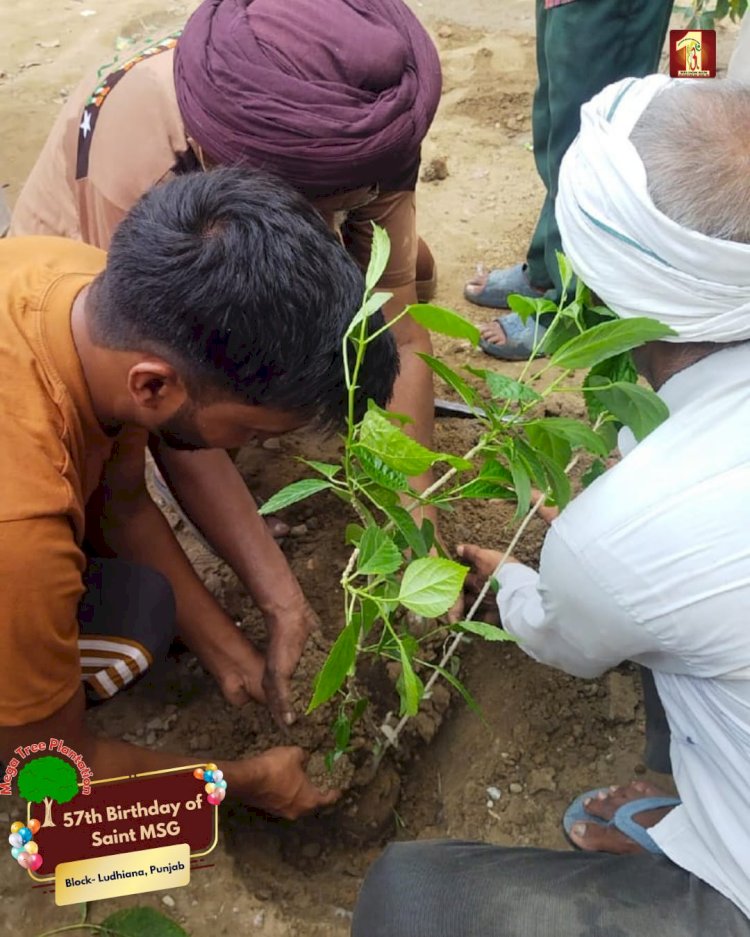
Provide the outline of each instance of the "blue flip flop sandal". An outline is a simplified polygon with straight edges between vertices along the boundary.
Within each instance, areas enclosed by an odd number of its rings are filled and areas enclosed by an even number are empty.
[[[527,265],[519,263],[509,268],[491,270],[487,277],[486,283],[482,290],[476,293],[469,291],[468,286],[464,289],[464,297],[473,304],[485,307],[501,309],[508,309],[508,296],[515,294],[536,298],[541,298],[544,294],[544,290],[537,289],[530,284],[525,273]]]
[[[604,789],[600,788],[586,792],[575,799],[566,811],[563,818],[563,829],[569,843],[577,850],[581,849],[571,838],[572,826],[577,823],[594,824],[603,827],[613,826],[648,852],[659,855],[664,853],[649,834],[647,829],[643,827],[634,820],[634,815],[650,810],[681,805],[681,799],[669,796],[644,797],[627,803],[618,809],[611,820],[607,821],[594,816],[585,810],[584,802],[595,797]]]
[[[536,348],[535,357],[543,357],[540,347],[547,329],[531,315],[524,323],[517,313],[510,313],[504,316],[497,317],[495,321],[501,326],[506,337],[506,342],[502,344],[493,343],[484,339],[480,339],[480,346],[485,353],[492,357],[504,360],[528,360]]]

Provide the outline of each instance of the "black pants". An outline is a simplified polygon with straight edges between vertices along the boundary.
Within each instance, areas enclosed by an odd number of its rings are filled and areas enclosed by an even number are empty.
[[[642,854],[627,856],[502,847],[456,841],[427,841],[391,844],[367,875],[354,915],[351,937],[750,937],[750,922],[733,903],[665,857]]]
[[[85,591],[79,603],[79,644],[83,680],[89,702],[100,702],[127,688],[140,678],[154,662],[164,658],[175,635],[175,602],[170,584],[162,574],[150,568],[116,559],[92,558],[84,574]]]
[[[354,915],[352,937],[750,937],[750,922],[731,901],[663,856],[644,854],[616,856],[606,854],[498,847],[487,844],[456,841],[427,841],[392,844],[372,867],[365,880]],[[646,763],[653,771],[670,772],[670,730],[651,672],[642,667],[646,723]]]

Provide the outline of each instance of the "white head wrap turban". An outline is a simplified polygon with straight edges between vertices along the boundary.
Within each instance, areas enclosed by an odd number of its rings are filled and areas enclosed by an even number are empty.
[[[655,96],[681,81],[658,74],[639,79],[626,79],[609,86],[581,108],[581,131],[564,158],[560,170],[556,212],[564,249],[577,275],[621,317],[647,316],[658,320],[678,333],[666,340],[680,342],[726,342],[750,339],[750,245],[710,237],[678,225],[655,207],[648,192],[645,165],[628,137],[638,119]]]

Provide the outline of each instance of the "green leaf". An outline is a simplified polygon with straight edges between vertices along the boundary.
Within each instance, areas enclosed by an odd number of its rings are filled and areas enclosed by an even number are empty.
[[[517,642],[516,638],[500,627],[480,621],[469,620],[465,620],[453,625],[455,629],[471,633],[477,635],[490,642]]]
[[[268,515],[305,499],[319,492],[334,487],[330,481],[319,479],[302,479],[291,484],[277,492],[262,505],[257,512],[261,515]]]
[[[132,907],[115,912],[102,921],[100,926],[109,930],[118,937],[188,937],[187,932],[172,920],[154,909],[149,907]]]
[[[500,399],[515,402],[530,403],[542,399],[540,395],[530,387],[501,373],[490,370],[467,367],[467,371],[484,380],[493,399]]]
[[[370,409],[363,418],[359,433],[359,446],[367,450],[391,468],[410,476],[419,475],[428,470],[441,456],[423,446],[408,436],[379,413]]]
[[[538,455],[544,454],[551,460],[563,468],[567,466],[571,458],[572,450],[571,446],[564,438],[550,434],[544,427],[540,427],[534,422],[524,425],[524,430],[531,445]]]
[[[595,460],[587,471],[582,477],[581,482],[584,488],[588,487],[591,484],[599,477],[606,472],[606,464],[601,460]]]
[[[360,720],[367,708],[369,703],[368,699],[363,698],[358,700],[354,705],[350,719],[350,723],[352,726]]]
[[[429,552],[435,544],[435,527],[432,521],[427,518],[424,518],[422,524],[421,530],[425,543],[426,552]]]
[[[658,340],[675,333],[672,329],[650,318],[638,317],[626,319],[608,320],[597,325],[568,341],[554,352],[550,359],[552,365],[566,369],[573,369],[591,367],[608,358],[648,342]]]
[[[341,752],[344,752],[348,746],[351,735],[351,724],[349,719],[342,712],[333,724],[333,730],[336,749]]]
[[[350,623],[340,633],[332,647],[328,657],[320,672],[316,675],[313,691],[313,696],[307,710],[308,714],[331,698],[342,686],[356,659],[357,635],[355,628]]]
[[[356,341],[359,339],[358,327],[360,326],[363,320],[368,318],[378,311],[392,298],[393,294],[386,292],[376,292],[369,296],[355,315],[347,328],[346,335]]]
[[[465,381],[449,367],[443,362],[425,353],[419,353],[418,356],[427,363],[431,370],[444,380],[449,386],[453,388],[466,403],[471,406],[475,406],[478,398],[477,392]]]
[[[563,468],[559,463],[541,452],[537,452],[537,456],[542,463],[544,468],[547,480],[545,487],[549,489],[558,507],[562,508],[571,500],[571,486],[570,481]]]
[[[556,258],[561,280],[562,290],[563,294],[567,293],[574,274],[570,261],[564,253],[560,251],[556,251]]]
[[[400,568],[402,561],[402,555],[391,538],[380,528],[368,525],[360,539],[357,572],[362,575],[386,575],[394,572]]]
[[[549,312],[553,312],[557,310],[556,304],[549,300],[542,298],[533,298],[517,294],[510,294],[507,298],[508,306],[512,311],[516,312],[524,324],[530,317]]]
[[[459,692],[470,709],[486,723],[484,717],[478,704],[469,691],[453,674],[438,665],[432,664],[428,664],[429,667],[436,671],[455,689]],[[453,657],[451,662],[457,658]]]
[[[301,459],[300,461],[309,466],[332,481],[341,470],[341,465],[326,463],[313,460]]]
[[[407,307],[408,313],[417,323],[430,330],[450,337],[468,339],[474,346],[478,345],[481,336],[478,328],[466,318],[452,311],[430,304],[416,304]]]
[[[516,516],[520,517],[526,514],[529,510],[531,499],[531,481],[528,472],[520,460],[516,458],[511,461],[510,466],[513,482],[514,490],[516,494],[517,506]]]
[[[372,236],[370,258],[365,277],[366,291],[372,290],[380,280],[386,268],[389,259],[391,248],[389,237],[384,228],[372,223]]]
[[[591,385],[584,390],[594,395],[599,402],[621,422],[630,428],[638,441],[642,440],[669,416],[669,411],[664,401],[651,390],[636,384],[621,382],[610,384],[603,378],[591,378]]]
[[[399,593],[399,601],[408,609],[427,618],[436,618],[449,610],[459,597],[468,568],[457,563],[438,557],[426,557],[417,559],[410,563],[403,576]]]
[[[424,556],[429,552],[429,548],[425,542],[423,534],[410,514],[402,507],[397,505],[387,509],[387,513],[403,537],[406,545],[414,553],[415,557],[420,557]]]
[[[368,634],[380,614],[380,610],[377,603],[374,599],[366,598],[362,598],[359,610],[353,613],[352,619],[355,629],[364,636]]]
[[[424,692],[424,687],[421,680],[415,673],[410,660],[403,645],[400,645],[400,655],[402,670],[399,682],[399,688],[401,699],[401,715],[415,716],[419,709],[419,705]]]
[[[365,529],[360,525],[351,523],[347,525],[345,529],[345,544],[357,546]]]
[[[351,452],[357,457],[364,472],[375,482],[381,486],[395,492],[400,493],[408,490],[409,486],[407,476],[402,472],[393,469],[386,465],[382,460],[360,445],[354,444],[351,448]]]
[[[603,440],[595,431],[585,424],[571,418],[563,417],[553,417],[535,420],[526,425],[526,429],[533,428],[537,429],[564,440],[569,443],[572,448],[582,448],[596,455],[606,456],[608,451]]]
[[[478,478],[459,488],[462,499],[489,500],[514,500],[516,496],[514,489],[491,479],[486,479]]]

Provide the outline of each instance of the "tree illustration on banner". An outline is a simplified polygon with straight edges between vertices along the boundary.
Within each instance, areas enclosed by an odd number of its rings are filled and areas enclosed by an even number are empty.
[[[42,828],[55,826],[52,816],[52,803],[65,804],[79,793],[77,772],[70,763],[57,756],[45,756],[33,760],[24,766],[18,774],[18,792],[21,797],[32,803],[45,803],[45,815]]]

